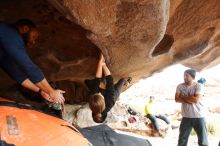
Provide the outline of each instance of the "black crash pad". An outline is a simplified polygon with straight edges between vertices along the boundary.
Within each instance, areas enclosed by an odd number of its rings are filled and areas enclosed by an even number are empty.
[[[152,146],[150,142],[148,140],[127,135],[123,134],[120,134],[116,132],[111,128],[108,126],[104,124],[101,125],[91,127],[83,128],[81,128],[79,130],[93,145],[94,146]]]

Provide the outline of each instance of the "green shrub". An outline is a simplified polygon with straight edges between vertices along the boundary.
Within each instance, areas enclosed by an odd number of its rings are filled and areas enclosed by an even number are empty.
[[[214,124],[210,123],[207,124],[207,129],[209,134],[214,135],[216,134],[216,126],[215,128]]]
[[[194,129],[193,128],[190,135],[196,135],[196,133]]]
[[[216,133],[216,126],[215,128],[214,124],[210,123],[207,123],[207,128],[208,134],[213,135],[217,134]],[[194,129],[192,129],[191,134],[192,135],[196,135],[196,133]]]

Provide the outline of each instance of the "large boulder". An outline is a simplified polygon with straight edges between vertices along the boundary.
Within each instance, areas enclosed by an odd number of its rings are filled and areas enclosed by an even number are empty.
[[[133,76],[133,84],[142,78],[146,78],[168,66],[179,63],[194,68],[198,71],[214,66],[219,63],[220,45],[220,0],[201,0],[197,1],[187,0],[165,0],[161,1],[153,0],[73,0],[50,0],[46,1],[40,0],[23,0],[22,2],[18,0],[10,0],[12,1],[0,0],[0,7],[1,11],[0,19],[11,23],[20,18],[31,18],[38,26],[41,34],[38,46],[33,50],[28,50],[32,58],[42,69],[48,79],[57,82],[65,80],[75,81],[71,84],[82,83],[84,79],[93,77],[95,73],[99,52],[102,51],[106,59],[106,61],[116,80],[122,77]],[[9,79],[5,78],[5,74],[0,73],[4,77],[0,79],[1,86],[9,83]],[[68,87],[72,88],[73,84]]]

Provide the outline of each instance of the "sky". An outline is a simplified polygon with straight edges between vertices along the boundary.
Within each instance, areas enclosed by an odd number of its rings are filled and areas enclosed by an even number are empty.
[[[162,86],[161,85],[161,84],[170,85],[176,85],[182,82],[183,82],[183,74],[186,69],[188,69],[189,68],[182,65],[179,64],[175,65],[168,67],[161,72],[160,73],[156,73],[152,76],[148,78],[140,80],[139,82],[135,84],[125,92],[130,92],[132,89],[132,93],[134,89],[138,90],[142,90],[145,86],[154,85]],[[196,77],[196,81],[202,77],[206,79],[207,81],[207,83],[210,79],[219,80],[220,82],[220,64],[212,68],[205,70],[201,72],[197,72]]]
[[[132,105],[137,106],[135,105],[142,106],[139,108],[143,109],[142,107],[146,101],[147,101],[149,96],[153,95],[154,96],[162,102],[166,99],[170,99],[170,101],[174,102],[175,93],[177,85],[183,82],[183,75],[184,71],[189,68],[179,64],[172,66],[168,67],[161,72],[160,73],[156,73],[150,77],[141,80],[137,83],[131,86],[131,87],[121,94],[120,99],[124,102],[132,106]],[[196,77],[196,81],[201,77],[205,78],[207,82],[205,83],[208,85],[218,85],[220,81],[220,74],[219,76],[220,69],[220,65],[215,66],[215,67],[205,70],[201,72],[197,72]]]

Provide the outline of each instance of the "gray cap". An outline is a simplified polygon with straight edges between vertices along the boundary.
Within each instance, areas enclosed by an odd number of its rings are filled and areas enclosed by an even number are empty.
[[[197,72],[193,69],[188,69],[183,73],[186,73],[190,75],[193,79],[195,79],[196,73]]]

